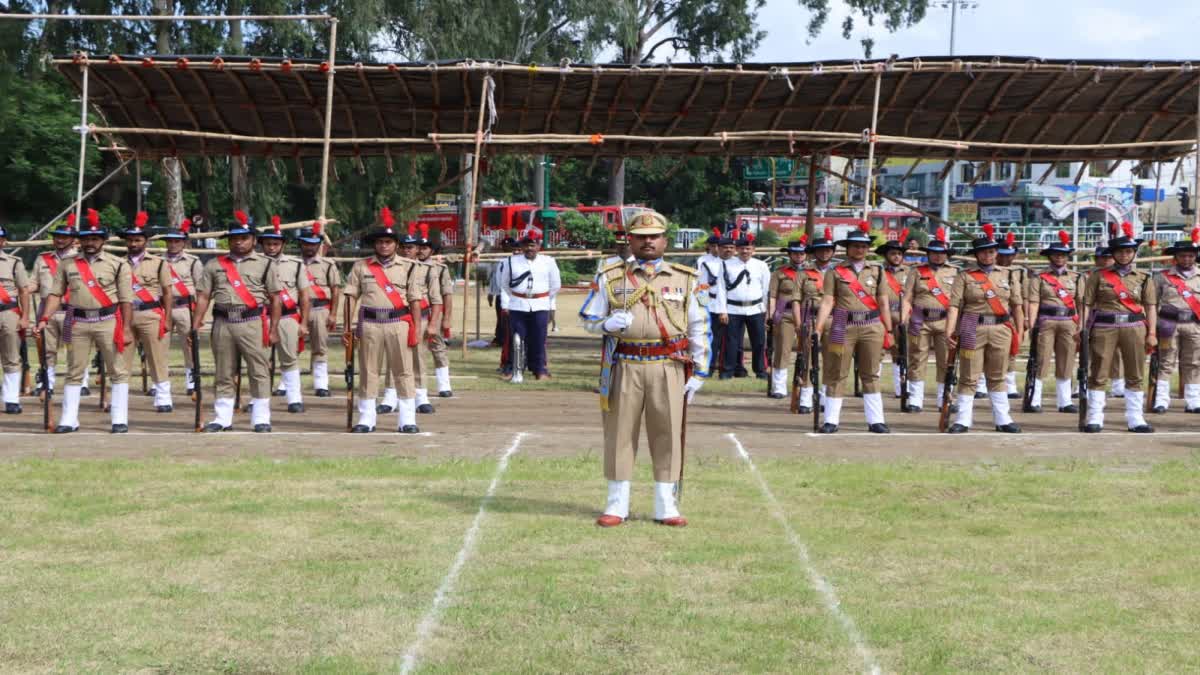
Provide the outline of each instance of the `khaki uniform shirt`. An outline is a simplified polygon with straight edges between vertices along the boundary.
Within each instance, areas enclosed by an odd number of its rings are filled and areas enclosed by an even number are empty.
[[[619,335],[620,339],[638,341],[654,341],[662,339],[662,330],[659,326],[659,319],[670,337],[674,338],[688,334],[688,310],[693,301],[692,294],[697,272],[692,268],[663,261],[659,264],[657,273],[650,277],[640,265],[632,268],[637,284],[624,282],[625,267],[623,263],[613,264],[601,271],[600,276],[606,288],[601,290],[608,294],[608,307],[614,310],[625,309],[633,315],[633,323]]]
[[[799,269],[794,268],[790,263],[772,273],[769,288],[769,296],[775,300],[776,304],[775,315],[780,316],[785,322],[794,323],[794,318],[791,310],[786,303],[793,302],[798,303],[802,301],[803,288],[806,277],[803,266]]]
[[[13,302],[19,302],[19,291],[27,288],[31,285],[29,277],[21,259],[10,254],[0,252],[0,284],[11,298]]]
[[[1058,307],[1065,307],[1066,303],[1053,286],[1042,279],[1041,274],[1046,273],[1054,276],[1071,298],[1076,298],[1083,287],[1082,281],[1083,277],[1080,273],[1067,269],[1063,274],[1056,275],[1052,268],[1048,267],[1046,269],[1030,274],[1025,289],[1024,294],[1027,302],[1042,305]]]
[[[269,307],[271,297],[279,292],[282,288],[273,260],[257,251],[252,253],[234,262],[246,289],[261,307]],[[237,307],[246,306],[230,284],[228,277],[219,260],[229,255],[224,254],[210,260],[204,265],[201,277],[196,282],[196,292],[209,294],[212,303],[216,305]]]
[[[126,259],[101,251],[96,257],[88,262],[97,284],[113,303],[130,303],[134,300],[131,269]],[[86,310],[102,309],[102,305],[85,285],[78,271],[77,265],[72,261],[61,261],[50,293],[62,297],[69,288],[71,295],[70,306]]]
[[[274,266],[281,285],[298,305],[300,301],[300,292],[311,288],[311,284],[305,271],[305,265],[300,257],[285,254],[281,254],[274,258],[275,264]]]
[[[1085,284],[1084,305],[1095,311],[1118,313],[1129,313],[1130,310],[1121,303],[1112,285],[1103,279],[1103,275],[1098,271],[1089,275]],[[1121,282],[1130,293],[1135,301],[1144,308],[1156,305],[1158,300],[1157,288],[1148,273],[1134,270],[1121,277]]]
[[[36,292],[43,303],[52,291],[55,274],[46,260],[47,255],[58,258],[58,268],[69,260],[78,252],[73,248],[68,248],[65,255],[61,257],[54,251],[46,252],[38,255],[34,263],[32,279],[33,286],[31,290]]]
[[[199,277],[203,274],[202,265],[199,258],[189,253],[182,253],[173,260],[169,256],[165,257],[170,267],[183,284],[187,288],[189,295],[194,296],[196,291],[196,284]],[[179,293],[177,288],[173,286],[173,294],[177,297],[182,297]]]
[[[825,274],[837,264],[832,260],[824,266],[818,266],[813,262],[806,263],[804,270],[804,276],[801,288],[801,302],[819,304],[824,294],[824,284]],[[813,272],[817,273],[814,278]]]
[[[425,297],[429,301],[430,305],[439,305],[443,304],[443,293],[441,285],[442,279],[438,264],[431,261],[419,261],[418,259],[417,264],[419,265],[417,274],[420,278],[420,286],[424,289]]]
[[[1177,267],[1173,266],[1154,275],[1154,283],[1161,307],[1166,306],[1185,312],[1193,312],[1191,308],[1172,282],[1168,281],[1165,276],[1165,272],[1171,272],[1175,275],[1184,279],[1185,287],[1191,291],[1194,297],[1200,298],[1200,269],[1193,265],[1190,277],[1183,275]]]
[[[898,321],[900,308],[900,293],[894,291],[887,277],[889,272],[899,286],[901,292],[904,292],[906,285],[908,276],[910,276],[910,267],[904,264],[902,264],[891,270],[888,266],[884,265],[884,288],[891,310]]]
[[[905,281],[905,295],[909,298],[914,309],[944,310],[948,308],[938,300],[938,296],[949,299],[957,277],[961,270],[951,264],[943,264],[935,270],[932,265],[923,265],[912,267]],[[930,283],[921,278],[922,269],[927,267],[932,274],[933,279],[936,283],[937,293],[930,289]]]
[[[973,263],[957,275],[951,293],[951,306],[960,308],[961,312],[986,316],[996,316],[983,289],[983,282],[976,280],[971,273],[981,269],[978,264]],[[1022,288],[1013,269],[994,265],[987,277],[994,289],[995,293],[1006,313],[1011,313],[1013,305],[1020,305],[1023,301]]]
[[[133,283],[136,302],[138,300],[136,287],[141,286],[156,300],[161,299],[163,286],[170,286],[171,282],[169,265],[163,258],[150,254],[144,254],[136,264],[132,259],[129,260],[134,276]]]
[[[862,312],[870,310],[850,288],[850,284],[836,271],[836,267],[845,267],[853,273],[853,267],[849,262],[840,264],[826,272],[823,282],[823,296],[835,298],[835,307],[854,312]],[[882,266],[878,263],[864,262],[862,269],[856,276],[864,291],[875,299],[881,309],[887,303],[886,288]]]
[[[317,299],[317,288],[323,293],[325,299],[331,300],[333,295],[333,288],[342,286],[342,277],[336,263],[326,258],[320,257],[315,257],[303,261],[312,277],[309,281],[313,295],[313,299]]]
[[[355,263],[343,287],[343,293],[349,297],[360,298],[362,306],[385,309],[392,309],[393,305],[384,289],[378,284],[372,271],[368,269],[368,263],[375,262],[382,264],[385,276],[410,306],[417,305],[422,297],[418,289],[410,285],[410,281],[416,268],[415,261],[396,256],[386,262],[374,256]]]

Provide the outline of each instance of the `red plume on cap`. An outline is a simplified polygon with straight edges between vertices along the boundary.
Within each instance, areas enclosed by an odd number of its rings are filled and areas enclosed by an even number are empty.
[[[983,232],[988,239],[994,241],[995,228],[994,224],[990,223],[985,223],[982,227]]]
[[[800,244],[807,244],[808,240],[808,235],[804,234],[798,240]]]
[[[1016,237],[1015,232],[1009,231],[1006,235],[1005,243],[1008,248],[1012,248],[1014,246]]]
[[[831,228],[827,226],[824,228],[823,237],[826,241],[831,241],[833,237],[832,238],[832,233]]]
[[[184,219],[180,225],[180,229],[183,234],[188,234],[192,225],[192,221],[189,219]]]
[[[99,214],[95,209],[89,208],[87,211],[86,216],[91,230],[98,230],[101,223]]]
[[[247,226],[249,221],[247,214],[243,211],[239,210],[235,210],[234,215],[235,219],[243,226]]]
[[[897,241],[904,243],[907,239],[911,230],[907,228],[902,229],[897,238]]]
[[[714,236],[715,236],[719,238],[723,235],[722,234],[719,228],[714,227],[712,230]]]
[[[391,210],[387,206],[383,206],[380,212],[380,218],[382,225],[386,228],[391,229],[395,224],[395,219]]]
[[[862,220],[859,224],[859,229],[863,232],[869,234],[870,230],[870,225],[868,221]]]
[[[1122,231],[1125,237],[1132,239],[1134,235],[1133,225],[1130,222],[1126,221],[1121,224]]]
[[[66,218],[66,223],[69,228],[74,228],[76,224],[76,217],[75,213],[69,213]]]
[[[753,233],[749,233],[746,238],[749,243],[753,244],[755,240],[755,236]]]
[[[311,228],[313,236],[320,236],[322,233],[322,223],[319,221],[314,221]]]
[[[946,232],[944,227],[938,227],[935,233],[935,240],[945,242],[946,240]]]
[[[1068,247],[1070,246],[1070,236],[1068,232],[1064,230],[1060,230],[1058,233],[1058,237],[1063,246]]]
[[[136,229],[143,229],[147,223],[149,218],[148,213],[144,211],[139,211],[135,217],[135,225]]]
[[[419,226],[421,238],[428,241],[429,229],[429,224],[422,222]]]
[[[274,229],[274,233],[278,235],[281,233],[281,220],[280,216],[276,215],[272,215],[271,222]]]
[[[407,229],[409,237],[415,237],[417,228],[417,224],[416,221],[409,221],[407,225]]]
[[[1194,245],[1200,245],[1200,226],[1191,229],[1191,239]]]

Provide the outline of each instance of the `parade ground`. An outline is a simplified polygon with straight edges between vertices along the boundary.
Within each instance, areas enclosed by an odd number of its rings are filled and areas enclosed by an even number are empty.
[[[902,415],[887,397],[890,437],[864,433],[860,400],[850,400],[841,434],[811,435],[811,418],[792,415],[753,378],[709,383],[690,410],[682,530],[651,522],[650,471],[642,456],[629,524],[607,531],[592,524],[604,502],[600,416],[594,393],[597,350],[564,310],[550,345],[553,380],[510,385],[495,376],[497,349],[472,349],[467,363],[454,351],[455,399],[435,400],[437,414],[420,416],[422,435],[389,434],[391,415],[370,435],[344,434],[345,398],[306,398],[307,413],[289,416],[276,405],[273,434],[248,434],[245,415],[237,415],[234,434],[191,433],[191,407],[178,396],[174,414],[155,415],[145,397],[133,396],[130,435],[110,436],[94,396],[84,399],[81,433],[61,437],[39,433],[35,399],[25,399],[26,415],[5,419],[0,528],[0,670],[15,672],[692,672],[1181,671],[1200,660],[1194,628],[1200,620],[1193,538],[1200,524],[1200,434],[1193,419],[1177,410],[1152,419],[1160,433],[1146,437],[1122,432],[1118,407],[1110,403],[1109,429],[1095,437],[1075,434],[1073,414],[1018,415],[1024,435],[992,434],[983,408],[968,436],[937,435],[935,414]]]

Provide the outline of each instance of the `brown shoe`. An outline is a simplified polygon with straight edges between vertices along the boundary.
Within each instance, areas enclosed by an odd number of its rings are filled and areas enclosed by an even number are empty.
[[[595,525],[605,528],[615,527],[623,524],[624,519],[618,516],[606,514],[602,514],[597,520]]]
[[[663,519],[657,519],[653,522],[670,527],[685,527],[687,523],[686,519],[681,516]]]
[[[535,380],[539,381],[543,380],[547,380],[551,379],[551,375],[548,373],[535,374]]]

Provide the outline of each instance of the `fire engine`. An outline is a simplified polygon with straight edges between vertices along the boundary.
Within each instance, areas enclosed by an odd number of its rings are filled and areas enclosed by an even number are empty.
[[[764,229],[775,230],[783,240],[806,232],[807,211],[802,208],[776,208],[773,212],[769,210],[757,211],[753,208],[740,208],[734,210],[735,224],[740,228],[744,223],[754,232]],[[815,230],[819,234],[824,227],[830,227],[835,239],[842,239],[849,230],[858,228],[861,218],[861,210],[848,208],[819,208],[815,210]],[[889,240],[895,240],[904,228],[915,229],[922,220],[922,215],[906,210],[872,210],[870,216],[872,230],[881,230]]]
[[[478,217],[481,225],[481,237],[493,244],[511,232],[522,234],[529,232],[545,235],[535,216],[540,207],[533,203],[502,204],[488,201],[481,206]],[[640,205],[599,205],[570,207],[559,204],[551,204],[548,208],[556,212],[577,211],[583,214],[597,216],[609,230],[623,229],[625,223],[638,213],[648,209]],[[439,231],[445,246],[459,245],[459,216],[456,206],[427,206],[420,213],[418,221],[429,223],[431,231]],[[555,244],[564,238],[562,230],[551,232],[549,244]]]

